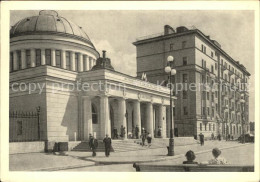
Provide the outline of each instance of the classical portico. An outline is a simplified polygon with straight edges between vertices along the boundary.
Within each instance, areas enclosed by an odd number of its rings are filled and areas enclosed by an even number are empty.
[[[126,132],[125,139],[129,138],[128,135],[134,134],[134,128],[138,125],[139,129],[143,128],[153,136],[151,137],[159,137],[157,134],[159,126],[162,130],[162,134],[159,138],[164,138],[168,137],[170,123],[169,116],[169,89],[161,86],[146,82],[124,74],[117,72],[112,69],[107,69],[111,64],[104,63],[101,59],[108,61],[104,58],[98,58],[96,68],[94,67],[92,71],[83,73],[81,74],[79,79],[81,79],[83,84],[89,85],[89,90],[82,90],[81,96],[83,101],[82,108],[82,119],[79,124],[81,129],[81,140],[88,140],[89,134],[95,135],[98,139],[102,139],[107,134],[113,137],[113,128],[117,128],[119,135],[121,126],[125,127]],[[108,66],[103,68],[102,65],[107,65]]]

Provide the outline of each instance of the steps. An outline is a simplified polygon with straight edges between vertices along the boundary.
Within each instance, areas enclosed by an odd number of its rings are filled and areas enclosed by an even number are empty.
[[[72,151],[78,151],[91,152],[91,150],[89,146],[88,142],[82,142],[80,143],[74,147],[73,146]],[[97,147],[96,152],[103,152],[105,151],[105,147],[103,141],[98,141],[98,149]],[[110,151],[113,152],[114,152],[113,146],[112,146]]]

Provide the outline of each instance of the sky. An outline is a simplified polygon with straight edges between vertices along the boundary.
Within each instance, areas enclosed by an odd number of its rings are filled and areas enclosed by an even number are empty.
[[[194,26],[200,30],[206,35],[210,35],[211,39],[217,40],[221,44],[221,48],[230,55],[233,59],[242,63],[251,74],[249,82],[250,83],[249,116],[249,121],[254,121],[255,101],[254,91],[255,73],[255,62],[254,58],[255,52],[254,44],[255,40],[254,36],[255,32],[254,21],[254,12],[246,10],[237,11],[231,10],[215,11],[217,10],[191,10],[187,11],[181,10],[144,10],[140,11],[136,10],[126,10],[122,11],[116,10],[111,11],[104,10],[66,11],[58,10],[58,15],[64,17],[83,28],[90,38],[92,42],[100,53],[103,49],[107,51],[107,55],[111,60],[112,64],[116,70],[129,75],[136,76],[136,51],[135,47],[132,43],[136,41],[136,38],[163,32],[164,25],[168,24],[174,28],[181,26],[189,27]],[[18,21],[23,18],[30,16],[38,15],[40,11],[11,11],[10,16],[10,25],[14,25]]]

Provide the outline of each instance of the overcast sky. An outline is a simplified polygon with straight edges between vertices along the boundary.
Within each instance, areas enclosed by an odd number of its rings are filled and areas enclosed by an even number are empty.
[[[59,9],[58,14],[70,20],[83,28],[100,53],[103,50],[107,50],[107,56],[111,58],[112,63],[116,70],[133,76],[136,76],[136,51],[135,47],[132,43],[139,37],[163,32],[163,27],[167,24],[175,28],[182,25],[189,27],[194,26],[201,30],[205,35],[210,35],[211,39],[217,40],[221,45],[222,49],[230,55],[235,60],[243,64],[251,74],[250,81],[251,84],[250,89],[250,121],[254,121],[254,50],[254,11],[187,11],[169,10],[165,11],[161,10],[155,11],[135,11],[94,11],[90,10],[86,11],[60,11]],[[10,25],[14,25],[18,21],[23,18],[30,16],[38,15],[39,11],[11,11]]]

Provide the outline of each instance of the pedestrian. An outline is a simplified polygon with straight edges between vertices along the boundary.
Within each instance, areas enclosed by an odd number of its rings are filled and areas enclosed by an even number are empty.
[[[137,140],[139,137],[139,129],[138,125],[136,125],[135,130],[135,136]]]
[[[113,139],[116,139],[114,138],[118,139],[118,132],[116,127],[114,127],[113,132]]]
[[[187,152],[185,156],[187,160],[188,161],[183,161],[183,164],[197,164],[199,163],[194,161],[196,157],[194,152],[191,150],[190,150],[188,151]]]
[[[204,136],[201,132],[199,136],[200,138],[201,147],[203,144],[204,146]]]
[[[227,160],[221,157],[219,157],[221,153],[221,152],[218,148],[214,148],[212,151],[212,153],[214,157],[214,158],[208,161],[208,164],[215,165],[224,165],[229,163],[226,161]]]
[[[221,141],[221,136],[222,135],[218,134],[218,140]]]
[[[90,134],[89,146],[92,151],[92,156],[95,157],[96,155],[96,150],[98,146],[98,142],[96,138],[95,138],[91,135]]]
[[[108,135],[107,133],[106,136],[103,141],[103,142],[105,146],[105,153],[106,157],[109,157],[110,153],[110,152],[112,141],[111,139]]]
[[[230,134],[228,134],[228,141],[230,141]]]
[[[162,130],[161,126],[158,126],[158,134],[157,132],[158,137],[161,137]]]
[[[125,138],[126,130],[125,132],[125,127],[122,125],[121,124],[120,133],[121,131],[120,136],[121,138]]]
[[[214,140],[214,133],[211,134],[211,139]]]
[[[143,131],[141,136],[142,142],[142,146],[144,146],[145,145],[146,135],[145,131]]]
[[[151,145],[152,138],[151,133],[150,135],[148,131],[147,135],[148,133],[147,138],[148,147],[152,146]]]

